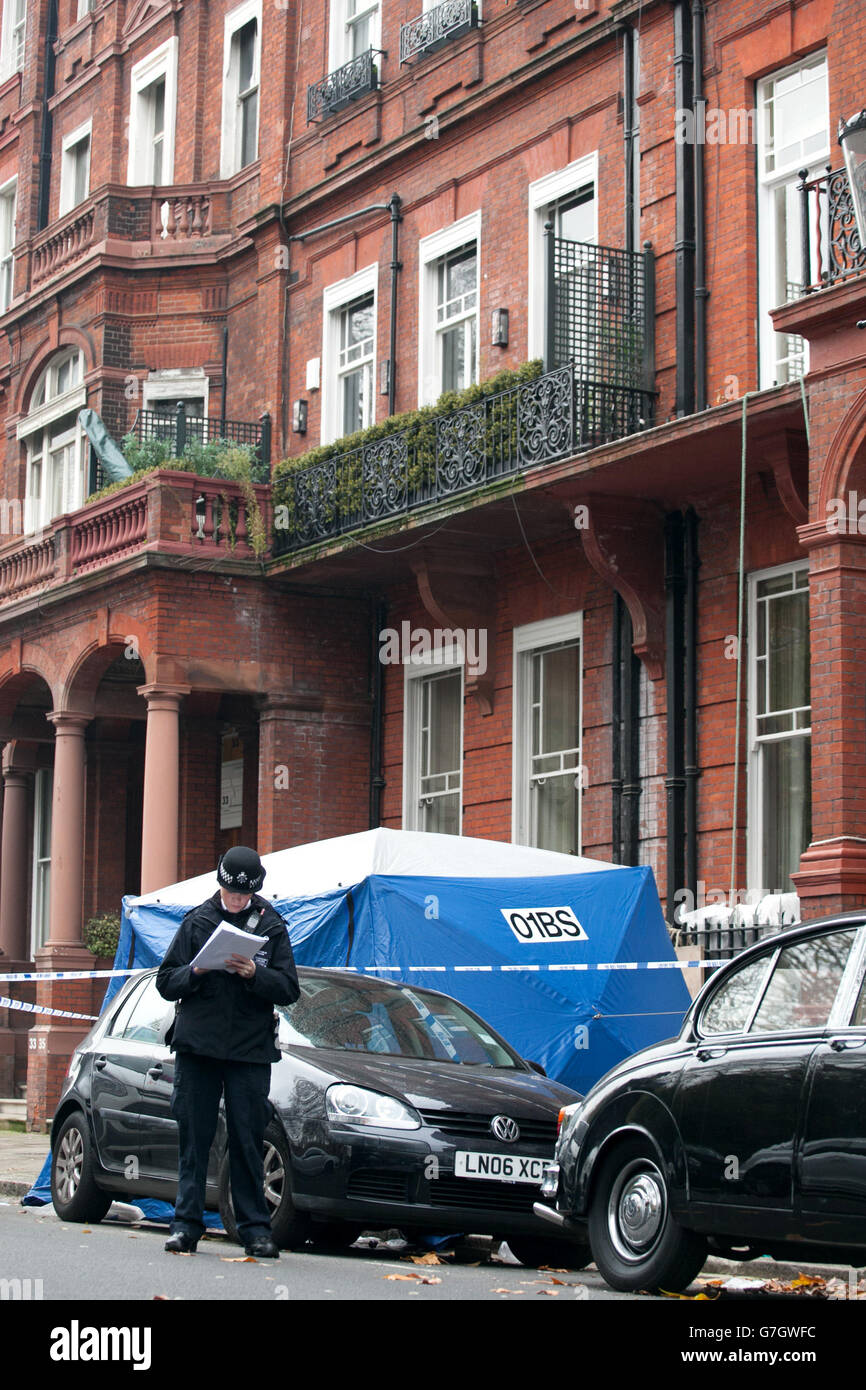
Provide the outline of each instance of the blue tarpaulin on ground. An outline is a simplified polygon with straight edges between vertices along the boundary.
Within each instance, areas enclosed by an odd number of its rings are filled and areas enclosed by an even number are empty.
[[[263,893],[287,921],[297,963],[307,966],[348,968],[443,991],[475,1010],[526,1058],[541,1064],[549,1076],[583,1092],[626,1055],[676,1034],[691,999],[679,970],[573,969],[582,966],[674,961],[675,957],[664,922],[652,871],[645,867],[630,868],[492,841],[380,829],[265,855],[267,873]],[[185,913],[217,890],[214,873],[139,897],[125,897],[116,968],[155,966],[160,962]],[[122,987],[122,980],[111,980],[106,1001]]]

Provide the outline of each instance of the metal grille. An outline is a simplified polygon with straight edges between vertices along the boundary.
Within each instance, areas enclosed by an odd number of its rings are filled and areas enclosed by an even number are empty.
[[[702,948],[702,954],[707,959],[731,959],[747,947],[767,936],[775,935],[783,928],[778,925],[739,922],[729,923],[707,921],[679,928],[675,935],[675,944],[679,946],[693,946]]]
[[[534,1202],[539,1199],[539,1188],[530,1184],[513,1184],[461,1178],[444,1175],[429,1184],[430,1204],[435,1207],[451,1207],[470,1210],[480,1210],[531,1214]]]
[[[351,1174],[347,1186],[347,1196],[359,1199],[408,1202],[409,1198],[409,1180],[407,1174],[377,1170],[359,1170]]]
[[[148,410],[140,410],[133,425],[133,432],[140,443],[158,439],[169,441],[173,456],[180,457],[191,440],[204,445],[220,441],[248,446],[254,450],[254,481],[268,483],[270,476],[270,419],[266,414],[259,422],[248,422],[205,417],[189,417],[182,408],[169,414]]]
[[[400,27],[400,63],[404,63],[423,54],[435,51],[450,40],[477,26],[477,5],[474,0],[446,0],[440,4]]]
[[[308,87],[307,108],[307,119],[310,124],[340,110],[350,102],[376,89],[378,85],[378,69],[373,60],[375,51],[371,49],[335,70],[319,82]]]
[[[420,1109],[419,1113],[427,1126],[446,1134],[477,1138],[492,1138],[490,1127],[492,1115],[471,1112],[426,1110]],[[520,1140],[530,1143],[547,1145],[553,1151],[557,1134],[557,1123],[553,1120],[549,1121],[525,1118],[519,1116],[513,1116],[520,1129]]]

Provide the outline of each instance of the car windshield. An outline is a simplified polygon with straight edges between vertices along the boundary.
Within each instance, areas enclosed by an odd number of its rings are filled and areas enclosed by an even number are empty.
[[[386,987],[302,976],[300,999],[291,1006],[278,1006],[280,1042],[285,1045],[330,1048],[458,1064],[508,1068],[521,1067],[520,1061],[480,1022],[455,1001],[441,995],[404,986]]]

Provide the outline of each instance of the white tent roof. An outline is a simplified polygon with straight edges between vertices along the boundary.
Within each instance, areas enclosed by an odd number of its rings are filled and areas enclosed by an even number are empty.
[[[380,828],[280,850],[262,857],[267,873],[262,896],[280,899],[310,896],[358,883],[371,875],[465,878],[497,878],[568,875],[616,869],[616,864],[497,841],[460,836]],[[132,899],[131,903],[162,903],[193,906],[212,895],[218,885],[213,871]]]

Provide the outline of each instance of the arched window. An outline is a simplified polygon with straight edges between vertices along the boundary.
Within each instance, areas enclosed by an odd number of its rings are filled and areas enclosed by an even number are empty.
[[[18,439],[26,441],[27,463],[25,498],[25,530],[31,531],[46,525],[56,516],[79,508],[85,500],[88,449],[86,437],[78,421],[78,412],[86,403],[86,389],[83,383],[83,355],[79,349],[65,349],[52,358],[36,385],[27,417],[18,426]]]

